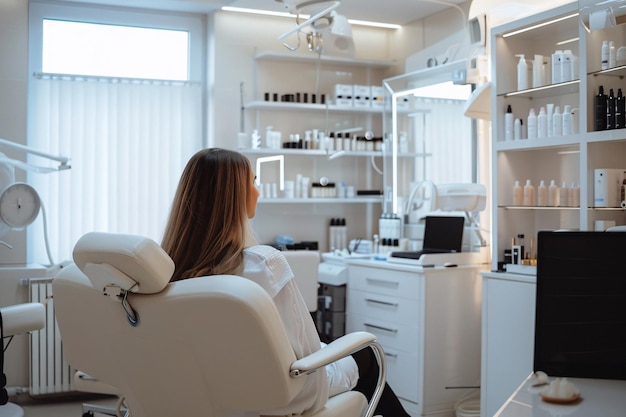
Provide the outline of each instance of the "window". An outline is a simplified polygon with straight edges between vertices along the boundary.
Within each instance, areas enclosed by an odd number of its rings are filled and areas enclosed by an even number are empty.
[[[188,80],[188,32],[180,30],[169,30],[150,28],[43,19],[42,72],[55,73],[91,75],[150,79]]]
[[[49,248],[38,227],[29,228],[28,260],[32,262],[49,263],[70,259],[74,243],[84,232],[95,231],[142,234],[160,240],[180,173],[190,156],[202,147],[203,105],[204,18],[200,16],[105,7],[71,5],[47,2],[31,2],[29,13],[29,72],[34,75],[29,81],[28,144],[38,150],[71,157],[71,170],[48,174],[29,174],[28,181],[38,190],[45,208]]]

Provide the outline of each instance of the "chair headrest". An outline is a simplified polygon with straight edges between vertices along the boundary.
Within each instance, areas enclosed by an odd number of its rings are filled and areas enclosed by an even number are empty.
[[[136,235],[95,232],[90,232],[81,237],[76,244],[73,251],[73,259],[77,266],[90,280],[94,288],[105,291],[107,287],[113,286],[129,292],[148,294],[158,293],[166,287],[175,269],[174,263],[167,253],[152,239]]]

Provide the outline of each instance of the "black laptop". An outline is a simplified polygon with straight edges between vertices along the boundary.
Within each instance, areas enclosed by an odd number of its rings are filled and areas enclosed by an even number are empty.
[[[462,252],[462,246],[465,218],[460,216],[426,216],[425,223],[423,243],[423,248],[419,251],[398,251],[390,253],[392,257],[412,259],[418,259],[424,254],[449,253]]]

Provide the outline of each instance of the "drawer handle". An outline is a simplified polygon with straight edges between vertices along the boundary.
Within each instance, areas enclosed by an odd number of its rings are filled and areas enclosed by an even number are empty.
[[[392,358],[397,358],[398,356],[398,354],[386,352],[385,351],[384,355]]]
[[[375,284],[383,286],[388,286],[386,287],[392,286],[397,287],[399,286],[399,282],[395,282],[382,280],[371,278],[366,278],[367,281],[371,284]]]
[[[382,301],[368,298],[364,300],[369,303],[374,303],[387,306],[398,307],[399,303],[395,303]]]
[[[397,329],[392,329],[380,326],[375,325],[368,323],[364,323],[364,326],[376,329],[390,332],[395,333],[399,332],[398,331]]]

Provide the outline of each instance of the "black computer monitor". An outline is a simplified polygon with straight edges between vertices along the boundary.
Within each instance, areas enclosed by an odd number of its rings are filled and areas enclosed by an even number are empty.
[[[538,236],[534,366],[534,371],[543,371],[552,376],[610,379],[626,379],[626,232],[540,232]]]

